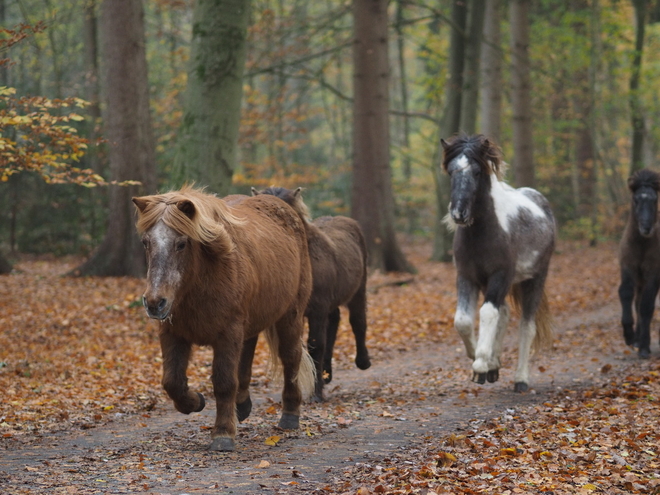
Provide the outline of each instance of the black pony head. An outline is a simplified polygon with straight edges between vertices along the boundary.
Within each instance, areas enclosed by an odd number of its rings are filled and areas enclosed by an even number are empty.
[[[479,191],[488,191],[490,187],[490,175],[494,173],[498,179],[501,178],[502,168],[501,151],[498,146],[486,137],[479,134],[470,136],[464,135],[455,136],[448,141],[441,140],[444,151],[443,158],[443,167],[451,178],[451,193],[450,214],[453,221],[459,225],[470,225],[473,220],[473,207]]]
[[[648,169],[642,169],[632,174],[628,180],[628,186],[632,194],[632,211],[637,221],[640,234],[645,237],[650,237],[653,233],[657,217],[658,194],[660,191],[660,174]]]

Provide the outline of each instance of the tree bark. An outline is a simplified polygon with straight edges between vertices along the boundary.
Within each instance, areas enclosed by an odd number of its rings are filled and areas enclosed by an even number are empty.
[[[194,181],[201,186],[208,186],[210,191],[225,196],[229,191],[233,173],[236,167],[239,128],[240,124],[243,76],[247,50],[247,30],[250,8],[250,0],[197,0],[193,15],[193,33],[187,86],[184,99],[185,103],[184,116],[177,145],[178,149],[173,180],[177,186]]]
[[[354,32],[353,60],[354,66],[353,142],[354,150],[353,158],[352,215],[360,224],[365,236],[368,250],[370,267],[387,271],[413,271],[412,267],[407,261],[397,242],[394,226],[394,200],[391,181],[389,119],[389,96],[388,29],[387,0],[353,0]]]
[[[439,138],[447,138],[460,131],[461,108],[465,52],[465,36],[467,25],[467,13],[466,2],[459,0],[454,0],[452,8],[452,27],[450,39],[449,77],[445,91],[446,103],[441,125]],[[450,181],[441,164],[443,151],[440,146],[440,139],[438,139],[438,150],[434,170],[434,180],[435,184],[437,213],[434,228],[434,239],[433,250],[431,259],[446,262],[452,260],[453,234],[442,221],[448,211],[448,206],[450,199]]]
[[[481,133],[499,143],[501,142],[502,82],[502,53],[500,49],[501,40],[500,19],[500,0],[488,0],[485,7],[484,38],[482,42],[481,65]]]
[[[535,172],[533,158],[533,146],[531,92],[529,53],[529,0],[511,0],[510,5],[511,53],[511,70],[512,90],[511,94],[513,117],[513,140],[514,150],[513,163],[514,179],[516,187],[535,187]]]
[[[141,0],[104,0],[101,6],[100,22],[101,34],[101,52],[104,62],[103,81],[105,85],[106,112],[105,117],[105,135],[108,140],[108,154],[111,179],[119,181],[128,180],[141,181],[141,186],[110,186],[109,197],[109,222],[105,237],[96,251],[89,260],[73,271],[74,275],[120,276],[142,276],[146,270],[145,255],[134,226],[135,215],[130,196],[153,193],[156,189],[156,172],[153,134],[151,124],[144,31],[144,14]]]
[[[644,45],[647,0],[633,0],[636,23],[635,49],[633,57],[630,84],[630,95],[629,99],[631,112],[632,134],[632,151],[630,173],[640,169],[644,168],[643,156],[644,138],[644,118],[640,95],[639,94],[643,51]]]
[[[477,113],[479,97],[480,66],[481,50],[486,4],[490,2],[483,0],[471,0],[469,3],[469,12],[468,31],[466,39],[462,97],[461,101],[460,129],[467,134],[474,134],[476,131]]]

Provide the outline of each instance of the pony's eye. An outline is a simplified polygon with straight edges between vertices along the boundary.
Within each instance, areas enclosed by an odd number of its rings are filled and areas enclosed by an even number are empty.
[[[142,241],[142,243],[145,249],[148,247],[148,240],[145,238],[143,238]]]
[[[186,246],[186,241],[181,241],[176,244],[176,251],[182,251]]]

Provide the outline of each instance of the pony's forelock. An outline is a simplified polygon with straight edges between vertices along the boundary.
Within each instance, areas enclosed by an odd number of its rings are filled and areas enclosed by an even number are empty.
[[[660,174],[650,169],[641,169],[632,174],[627,181],[629,189],[633,192],[642,187],[650,187],[657,192],[660,192]]]
[[[242,224],[241,220],[234,216],[228,207],[214,196],[206,193],[201,189],[196,189],[191,186],[185,186],[179,190],[157,195],[142,197],[146,204],[143,209],[138,208],[138,217],[136,225],[138,232],[142,233],[150,229],[160,220],[177,232],[205,245],[210,244],[221,237],[227,237],[224,222],[234,225]],[[192,219],[179,208],[179,203],[190,201],[194,207],[195,211]]]
[[[482,170],[488,174],[492,173],[496,174],[498,180],[502,180],[507,167],[506,163],[502,159],[502,153],[499,147],[492,140],[481,134],[471,135],[460,134],[451,138],[444,144],[443,167],[447,172],[448,164],[462,154],[464,154],[471,160],[479,164]]]

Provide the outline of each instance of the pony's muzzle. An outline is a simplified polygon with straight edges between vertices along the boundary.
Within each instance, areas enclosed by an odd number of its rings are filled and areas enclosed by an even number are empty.
[[[149,317],[154,319],[163,320],[168,317],[169,311],[171,306],[166,298],[156,298],[152,301],[143,296],[143,304]]]
[[[451,212],[451,217],[454,222],[458,225],[464,226],[468,224],[470,215],[468,210],[463,210],[453,209]]]

